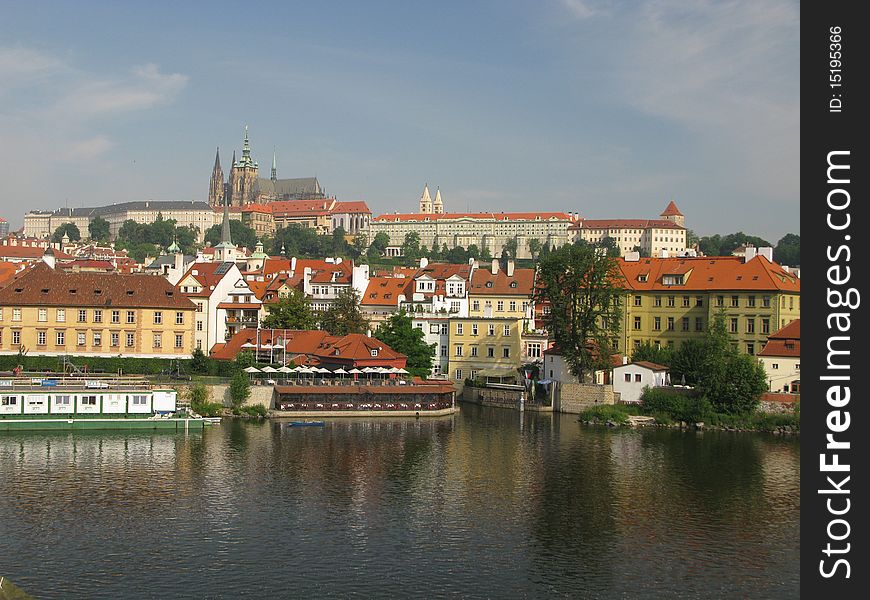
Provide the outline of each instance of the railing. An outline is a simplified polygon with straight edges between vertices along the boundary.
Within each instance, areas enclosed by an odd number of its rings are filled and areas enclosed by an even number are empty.
[[[48,374],[29,373],[15,377],[0,379],[0,393],[9,390],[41,390],[50,391],[57,388],[70,389],[77,389],[96,392],[111,390],[151,389],[153,385],[146,379],[136,376],[119,376],[105,377],[83,375],[79,376],[71,376]]]

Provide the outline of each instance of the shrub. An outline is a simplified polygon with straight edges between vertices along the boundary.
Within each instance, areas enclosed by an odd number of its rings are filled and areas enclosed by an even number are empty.
[[[251,393],[249,380],[247,374],[243,372],[237,372],[233,377],[230,384],[230,397],[234,408],[238,408],[249,398]]]
[[[200,415],[209,417],[220,416],[223,409],[222,403],[210,402],[210,395],[208,389],[203,384],[195,384],[190,391],[191,410]]]
[[[696,393],[680,390],[668,390],[657,388],[645,388],[642,397],[642,409],[646,414],[666,416],[675,421],[702,422],[708,419],[713,411],[709,401]]]
[[[245,406],[240,408],[239,412],[243,415],[251,417],[265,417],[267,414],[267,409],[263,406],[259,404],[253,404],[255,405]]]
[[[610,421],[622,425],[628,423],[628,418],[629,410],[623,405],[602,405],[592,407],[581,412],[579,416],[580,420],[585,422],[602,423]]]

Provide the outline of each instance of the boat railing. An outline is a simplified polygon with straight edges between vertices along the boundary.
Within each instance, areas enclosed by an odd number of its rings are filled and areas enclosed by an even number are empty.
[[[153,388],[153,383],[140,376],[73,376],[49,373],[42,374],[28,373],[16,376],[0,378],[0,393],[7,390],[39,390],[50,391],[57,388],[94,392],[118,390],[149,390]]]

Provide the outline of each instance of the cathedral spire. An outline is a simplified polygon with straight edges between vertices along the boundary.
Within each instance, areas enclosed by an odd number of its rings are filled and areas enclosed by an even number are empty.
[[[232,247],[231,234],[230,224],[229,219],[228,202],[224,202],[224,206],[222,227],[221,242],[220,246],[224,246],[226,244]]]
[[[278,181],[277,180],[277,168],[276,155],[276,151],[277,150],[273,149],[273,156],[270,179],[274,182]]]
[[[216,170],[221,168],[219,154],[219,147],[217,147],[215,160],[214,169]]]
[[[431,214],[433,211],[432,200],[428,188],[428,182],[424,186],[424,190],[420,200],[419,208],[419,212],[425,214]]]
[[[440,192],[440,186],[436,191],[436,196],[434,200],[433,207],[433,212],[436,214],[443,214],[444,210],[443,201]]]

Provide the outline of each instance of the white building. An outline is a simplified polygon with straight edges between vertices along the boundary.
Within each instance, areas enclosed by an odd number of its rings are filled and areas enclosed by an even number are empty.
[[[668,368],[648,361],[637,361],[613,368],[613,389],[620,394],[620,402],[625,403],[639,403],[645,387],[660,387],[668,385]]]
[[[767,343],[758,355],[767,375],[769,391],[773,392],[790,393],[799,393],[800,385],[800,319],[796,319],[770,336]]]
[[[647,256],[656,257],[681,255],[686,253],[687,231],[685,227],[685,218],[672,200],[661,215],[661,219],[652,220],[638,219],[580,219],[570,228],[574,236],[572,241],[583,240],[591,244],[600,243],[606,239],[612,240],[620,250],[620,255],[625,256],[636,249]]]

